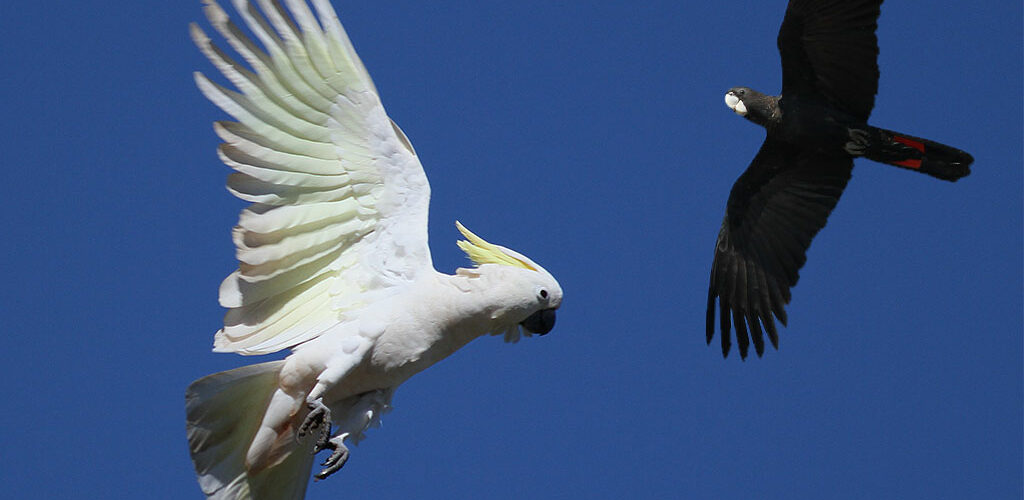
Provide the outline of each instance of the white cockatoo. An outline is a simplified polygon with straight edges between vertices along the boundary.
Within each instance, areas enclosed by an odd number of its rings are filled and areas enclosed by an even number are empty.
[[[253,204],[244,209],[233,232],[240,267],[220,285],[220,304],[229,310],[214,340],[214,351],[258,355],[290,348],[293,352],[284,360],[246,366],[198,379],[186,391],[187,435],[200,486],[209,498],[291,499],[304,497],[315,452],[331,451],[317,479],[337,471],[349,457],[345,441],[357,443],[390,407],[391,397],[399,384],[484,334],[503,334],[508,342],[531,333],[544,334],[552,329],[563,292],[554,277],[520,253],[486,242],[455,222],[466,240],[457,242],[476,266],[448,275],[434,271],[427,242],[429,182],[407,137],[386,114],[376,90],[328,0],[284,0],[287,10],[274,0],[258,0],[259,10],[244,0],[234,0],[235,7],[264,50],[251,41],[213,0],[206,0],[205,12],[211,24],[250,66],[248,70],[215,46],[197,25],[190,26],[195,44],[240,92],[226,89],[198,73],[194,76],[202,93],[239,122],[217,122],[214,129],[225,142],[218,151],[222,161],[235,170],[226,183],[234,195]]]

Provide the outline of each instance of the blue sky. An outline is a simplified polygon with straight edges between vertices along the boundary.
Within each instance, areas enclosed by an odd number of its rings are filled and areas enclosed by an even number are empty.
[[[781,349],[743,362],[704,344],[704,310],[712,250],[730,187],[760,145],[764,132],[728,111],[721,96],[736,84],[776,93],[781,81],[775,38],[785,2],[364,2],[334,2],[390,113],[415,144],[432,185],[430,233],[435,266],[448,272],[465,263],[453,224],[457,218],[481,236],[529,255],[557,276],[567,294],[553,334],[507,346],[497,338],[483,338],[402,386],[382,429],[372,430],[340,474],[310,487],[308,498],[1019,498],[1022,491],[1022,7],[1020,2],[891,2],[884,5],[879,27],[881,83],[872,123],[961,147],[976,157],[972,175],[954,184],[871,163],[860,162],[838,207],[812,246],[781,335]],[[0,370],[6,385],[0,403],[0,479],[9,498],[199,498],[184,438],[183,390],[195,377],[261,360],[209,352],[223,313],[215,301],[218,284],[235,266],[229,232],[242,205],[227,193],[210,122],[227,117],[195,90],[191,71],[214,72],[188,39],[187,22],[201,20],[200,2],[3,2],[0,6],[3,181],[1,306],[7,360]]]

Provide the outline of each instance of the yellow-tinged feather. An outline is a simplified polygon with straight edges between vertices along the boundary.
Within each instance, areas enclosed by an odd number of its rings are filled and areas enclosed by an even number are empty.
[[[506,253],[499,247],[484,240],[467,229],[460,222],[456,221],[456,226],[462,235],[466,237],[468,241],[464,240],[457,241],[457,244],[477,266],[485,264],[497,264],[518,267],[534,271],[538,270],[530,264]]]

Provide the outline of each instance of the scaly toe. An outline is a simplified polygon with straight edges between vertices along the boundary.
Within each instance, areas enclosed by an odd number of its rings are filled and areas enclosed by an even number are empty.
[[[331,431],[331,421],[330,410],[320,399],[306,403],[310,410],[300,427],[297,434],[298,438],[302,438],[309,434],[313,429],[319,429],[319,435],[316,444],[317,451],[327,448],[327,444]]]
[[[317,454],[321,451],[328,449],[335,451],[337,446],[329,439],[319,439],[316,443],[312,452],[313,455]]]
[[[331,440],[330,447],[334,447],[334,452],[321,465],[326,467],[314,476],[317,480],[322,480],[328,477],[342,468],[349,458],[349,450],[345,445],[339,442],[335,442],[336,438]]]

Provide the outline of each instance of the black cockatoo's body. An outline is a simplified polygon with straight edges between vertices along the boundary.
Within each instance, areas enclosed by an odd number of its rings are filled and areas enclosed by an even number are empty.
[[[790,0],[778,37],[783,73],[782,96],[769,96],[745,87],[735,87],[726,93],[726,104],[738,114],[766,128],[767,138],[751,164],[732,187],[715,250],[708,295],[706,332],[708,344],[714,336],[716,297],[719,303],[722,352],[727,355],[731,346],[731,332],[734,328],[741,355],[745,359],[751,339],[759,356],[764,352],[764,331],[777,349],[779,343],[774,318],[786,325],[785,308],[813,236],[824,226],[850,178],[855,156],[918,171],[951,182],[968,175],[973,158],[963,151],[927,140],[870,126],[867,122],[873,106],[879,78],[876,30],[882,0]]]

